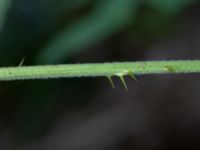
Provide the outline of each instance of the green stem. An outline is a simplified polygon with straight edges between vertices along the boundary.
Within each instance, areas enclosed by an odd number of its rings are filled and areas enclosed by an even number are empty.
[[[175,61],[151,61],[129,62],[123,62],[105,63],[83,64],[78,64],[56,65],[33,66],[6,67],[0,68],[0,79],[1,81],[10,80],[15,80],[36,79],[60,78],[69,77],[90,77],[103,76],[108,77],[117,76],[121,77],[127,75],[133,75],[131,76],[137,75],[152,74],[175,73],[200,73],[200,60],[177,60]]]

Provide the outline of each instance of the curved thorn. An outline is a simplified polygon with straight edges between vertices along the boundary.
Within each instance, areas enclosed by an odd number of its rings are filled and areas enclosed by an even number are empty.
[[[119,77],[126,90],[128,90],[128,88],[123,75],[119,76]]]
[[[114,90],[115,88],[115,86],[111,76],[107,76],[107,78],[111,85]]]
[[[128,75],[134,80],[138,82],[138,81],[133,72],[129,72]]]

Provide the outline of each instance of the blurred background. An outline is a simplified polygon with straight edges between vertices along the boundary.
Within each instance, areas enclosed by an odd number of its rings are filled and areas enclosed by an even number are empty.
[[[139,82],[134,81],[127,77],[128,91],[123,87],[118,78],[114,78],[117,90],[113,90],[106,78],[84,78],[41,80],[0,82],[0,150],[7,150],[115,150],[139,150],[200,149],[200,74],[195,74],[186,75],[149,75],[138,77]],[[191,0],[72,0],[0,0],[0,66],[18,66],[24,57],[24,65],[64,64],[75,63],[86,63],[101,62],[151,60],[184,59],[200,59],[200,1]]]

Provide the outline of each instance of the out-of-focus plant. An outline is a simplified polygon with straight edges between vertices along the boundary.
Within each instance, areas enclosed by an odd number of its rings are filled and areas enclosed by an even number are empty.
[[[166,18],[169,21],[168,19],[174,16],[183,10],[183,9],[194,1],[187,0],[181,1],[183,0],[173,0],[165,1],[153,0],[149,1],[127,0],[114,0],[116,1],[108,0],[102,1],[97,1],[94,8],[90,13],[83,17],[79,20],[71,24],[71,26],[67,26],[63,29],[55,36],[50,41],[40,53],[38,58],[40,62],[49,63],[53,63],[58,62],[70,56],[75,53],[88,47],[110,36],[114,33],[122,29],[126,25],[131,22],[134,22],[141,4],[151,8],[155,10],[160,14],[161,14],[162,20],[159,21],[163,22]],[[154,23],[154,16],[147,16],[152,18],[147,19]],[[146,23],[145,26],[149,26]],[[153,23],[149,23],[150,25]]]
[[[166,16],[170,16],[171,17],[172,15],[176,15],[178,13],[186,7],[192,3],[196,1],[197,0],[167,0],[163,1],[159,0],[147,0],[146,3],[151,7],[154,9],[155,9]]]
[[[0,0],[0,32],[4,24],[5,18],[6,20],[7,13],[10,8],[12,0]]]
[[[49,62],[53,63],[58,62],[67,56],[71,55],[71,53],[75,53],[79,50],[86,48],[89,45],[93,44],[107,37],[121,29],[125,25],[129,22],[136,13],[138,2],[131,0],[104,0],[102,1],[98,1],[92,12],[88,14],[76,22],[71,25],[71,27],[66,27],[52,39],[48,45],[43,49],[39,57],[39,61],[44,62]]]

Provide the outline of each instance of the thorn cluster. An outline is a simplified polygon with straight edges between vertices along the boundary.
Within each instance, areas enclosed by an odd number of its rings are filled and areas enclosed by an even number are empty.
[[[116,73],[115,76],[119,77],[119,78],[126,90],[128,90],[128,86],[127,85],[124,77],[128,75],[129,76],[136,81],[138,81],[133,72],[131,71],[125,71],[121,73]],[[107,76],[107,78],[109,81],[113,89],[115,89],[115,86],[113,81],[112,76]]]

